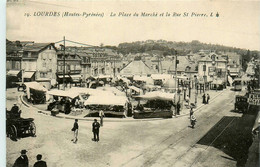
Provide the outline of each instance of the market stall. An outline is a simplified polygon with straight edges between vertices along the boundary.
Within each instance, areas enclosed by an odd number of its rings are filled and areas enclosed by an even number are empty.
[[[134,98],[139,101],[138,102],[137,106],[134,109],[134,117],[135,119],[146,118],[171,118],[173,114],[173,105],[174,93],[167,93],[159,91],[156,91],[152,92],[148,92],[144,95],[135,96]],[[145,101],[142,105],[140,101]]]
[[[24,84],[26,88],[26,93],[28,101],[33,103],[34,104],[42,104],[46,102],[46,95],[47,89],[42,85],[37,82],[25,82]]]
[[[100,110],[103,110],[105,116],[115,116],[126,117],[128,108],[127,109],[129,101],[128,100],[125,96],[111,96],[103,95],[101,96],[91,96],[86,100],[84,104],[87,110],[88,108],[89,112],[89,114],[85,117],[98,116]]]

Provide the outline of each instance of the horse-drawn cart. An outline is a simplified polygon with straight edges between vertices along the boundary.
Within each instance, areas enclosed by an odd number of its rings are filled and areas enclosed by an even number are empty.
[[[15,140],[18,138],[26,136],[31,136],[35,137],[36,131],[36,127],[33,121],[35,120],[32,118],[22,118],[20,117],[20,113],[18,114],[10,113],[12,112],[8,111],[6,113],[6,133],[9,138],[10,136],[10,139]]]

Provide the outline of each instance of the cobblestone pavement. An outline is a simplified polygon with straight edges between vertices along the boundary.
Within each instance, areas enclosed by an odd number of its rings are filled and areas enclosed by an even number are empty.
[[[6,150],[7,156],[7,167],[11,166],[19,155],[20,149],[27,149],[31,167],[36,160],[35,156],[40,153],[49,166],[55,167],[88,166],[161,166],[207,166],[213,162],[215,166],[236,166],[236,160],[228,153],[217,147],[197,142],[225,117],[235,117],[239,118],[243,115],[240,113],[230,112],[233,108],[234,97],[236,93],[226,89],[222,94],[209,104],[202,107],[195,112],[198,121],[194,130],[189,127],[190,122],[187,116],[176,118],[151,121],[125,122],[110,122],[104,121],[104,125],[100,131],[100,142],[92,142],[91,122],[87,121],[79,120],[79,139],[77,145],[70,141],[73,137],[71,129],[75,120],[69,119],[62,119],[39,113],[35,108],[29,108],[21,105],[22,112],[22,117],[26,118],[30,117],[35,119],[35,123],[37,128],[37,136],[22,138],[17,141],[13,141],[6,137],[7,146]],[[12,90],[7,90],[7,109],[15,101],[20,94]],[[226,128],[219,131],[214,131],[213,136],[217,137]],[[232,125],[232,120],[224,121],[228,126]],[[209,143],[211,143],[216,138],[212,138]],[[221,122],[221,127],[224,127]]]

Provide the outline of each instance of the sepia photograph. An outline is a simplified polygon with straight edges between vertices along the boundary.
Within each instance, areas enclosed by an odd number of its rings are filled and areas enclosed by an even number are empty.
[[[148,0],[134,1],[115,0],[110,1],[104,0],[95,1],[85,0],[6,0],[6,28],[4,40],[5,56],[2,69],[5,76],[4,100],[2,109],[6,111],[2,120],[5,124],[3,132],[5,143],[5,167],[165,167],[259,167],[260,81],[260,1],[213,1],[209,0],[187,1]]]

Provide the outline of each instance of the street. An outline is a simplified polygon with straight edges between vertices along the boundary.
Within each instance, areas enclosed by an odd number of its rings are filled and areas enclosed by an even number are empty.
[[[39,113],[35,108],[31,108],[21,105],[22,113],[22,118],[33,118],[37,128],[36,137],[29,137],[18,139],[18,141],[13,141],[7,138],[7,167],[12,166],[15,160],[19,155],[20,150],[26,149],[31,167],[36,161],[36,155],[41,153],[48,166],[57,167],[62,166],[66,167],[75,166],[153,166],[212,166],[236,166],[237,162],[241,161],[238,145],[235,155],[230,147],[236,145],[229,142],[237,131],[236,127],[242,117],[242,113],[231,112],[234,108],[234,98],[237,93],[226,89],[216,99],[209,104],[202,107],[194,113],[197,118],[197,122],[194,129],[190,128],[190,121],[188,115],[170,119],[130,122],[107,122],[105,117],[104,124],[100,131],[100,142],[92,142],[92,122],[79,120],[79,132],[78,143],[74,144],[71,140],[73,136],[71,129],[75,120],[67,119],[57,118]],[[10,109],[14,101],[18,100],[14,95],[14,89],[7,89],[7,109]],[[253,116],[247,119],[253,119]]]

